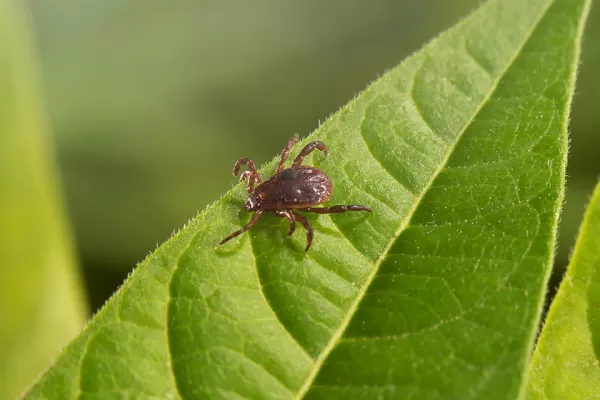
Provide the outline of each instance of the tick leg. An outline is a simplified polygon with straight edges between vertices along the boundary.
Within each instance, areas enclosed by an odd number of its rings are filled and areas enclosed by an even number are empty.
[[[240,178],[240,182],[246,180],[247,180],[248,184],[247,192],[251,192],[255,189],[253,187],[255,182],[260,183],[262,182],[261,178],[257,171],[256,167],[252,160],[245,158],[241,158],[234,164],[233,175],[237,176],[241,165],[248,165],[248,169],[241,174]]]
[[[301,210],[305,212],[317,213],[318,214],[341,213],[352,211],[365,211],[372,212],[372,209],[366,206],[360,205],[335,205],[337,206],[325,207],[317,207],[319,208],[312,207],[302,208]]]
[[[263,212],[263,210],[258,210],[248,224],[246,225],[241,229],[232,233],[220,242],[219,245],[221,245],[236,237],[245,232],[253,226],[254,226],[259,218]]]
[[[279,163],[277,167],[276,172],[277,173],[284,169],[284,164],[287,159],[292,148],[296,143],[299,139],[299,138],[298,134],[294,134],[288,141],[281,154],[281,157]]]
[[[316,149],[321,150],[326,156],[328,153],[327,148],[325,144],[319,141],[315,141],[306,145],[300,152],[294,160],[293,165],[295,167],[300,166],[306,156]]]
[[[245,171],[244,170],[240,176],[239,181],[240,182],[247,180],[252,174],[252,172],[248,170]]]
[[[290,236],[294,233],[296,225],[295,223],[295,219],[293,213],[289,210],[277,210],[279,211],[274,211],[275,215],[279,216],[280,217],[284,217],[288,219],[290,223],[289,229],[288,232],[288,236]]]
[[[241,182],[247,180],[248,184],[247,185],[247,190],[250,194],[254,189],[253,186],[255,182],[261,183],[260,178],[260,177],[261,176],[253,174],[251,171],[247,170],[241,173],[239,181]]]
[[[307,252],[311,246],[313,239],[313,230],[311,225],[308,219],[304,216],[295,212],[293,212],[293,216],[303,225],[307,232],[307,243],[305,248],[305,252]]]

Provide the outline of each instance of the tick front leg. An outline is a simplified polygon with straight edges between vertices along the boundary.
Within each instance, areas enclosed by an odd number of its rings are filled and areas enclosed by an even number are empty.
[[[248,170],[244,171],[240,176],[239,182],[247,181],[247,192],[252,193],[254,189],[254,183],[256,182],[260,183],[260,177],[257,175]]]
[[[247,180],[248,184],[247,186],[247,190],[250,194],[254,189],[254,182],[260,183],[262,182],[261,178],[257,171],[256,167],[252,160],[245,158],[241,158],[234,164],[233,175],[237,177],[239,170],[242,165],[248,165],[248,169],[241,174],[240,178],[240,182]]]
[[[281,154],[281,157],[279,163],[277,167],[276,172],[277,173],[284,169],[284,164],[287,159],[292,148],[296,143],[299,139],[299,138],[298,134],[294,134],[288,141]]]
[[[335,205],[337,206],[325,207],[320,207],[316,208],[314,207],[302,208],[301,210],[305,212],[317,213],[318,214],[341,213],[352,211],[363,211],[372,212],[372,209],[366,206],[360,205]]]
[[[319,141],[315,141],[306,145],[300,152],[296,158],[294,159],[293,166],[296,167],[301,165],[305,157],[309,154],[316,149],[320,150],[326,155],[329,153],[325,144]]]
[[[277,210],[279,211],[274,211],[274,214],[280,217],[284,217],[288,219],[290,223],[289,229],[288,232],[288,236],[290,236],[294,233],[296,225],[294,215],[291,211],[287,210]]]
[[[305,252],[307,252],[311,246],[313,239],[313,230],[311,225],[308,219],[304,216],[295,212],[293,212],[293,216],[303,225],[307,232],[307,243],[305,248]]]
[[[258,210],[248,224],[246,225],[241,229],[232,233],[220,242],[219,245],[221,245],[236,237],[250,229],[251,227],[255,225],[257,221],[263,212],[263,210]]]

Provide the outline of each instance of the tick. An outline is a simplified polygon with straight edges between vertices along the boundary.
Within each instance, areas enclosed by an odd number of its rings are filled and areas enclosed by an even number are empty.
[[[307,241],[305,252],[309,250],[313,239],[313,229],[308,219],[297,211],[321,214],[336,213],[341,213],[349,211],[372,211],[369,207],[361,205],[338,205],[327,207],[314,207],[325,203],[331,196],[333,188],[330,178],[321,170],[314,167],[301,165],[305,157],[316,149],[327,155],[327,148],[324,143],[317,141],[307,144],[294,160],[291,168],[284,168],[284,164],[287,159],[292,148],[299,139],[298,135],[294,135],[289,140],[282,152],[275,174],[263,183],[252,160],[245,158],[240,159],[235,163],[232,174],[236,177],[242,165],[247,165],[248,169],[241,174],[240,181],[247,181],[247,189],[250,194],[244,205],[245,212],[255,212],[250,222],[241,229],[232,233],[218,244],[221,245],[245,232],[254,226],[263,213],[268,212],[289,220],[290,224],[288,232],[288,237],[294,233],[297,220],[303,225],[307,232]],[[254,189],[254,183],[259,184]]]

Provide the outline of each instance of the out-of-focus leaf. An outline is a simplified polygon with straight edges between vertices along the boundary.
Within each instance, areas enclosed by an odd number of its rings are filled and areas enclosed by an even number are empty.
[[[0,399],[13,398],[24,390],[47,366],[65,344],[81,329],[86,313],[67,223],[57,184],[47,124],[39,94],[36,65],[22,1],[0,1]]]
[[[247,194],[240,185],[191,221],[189,225],[149,256],[33,388],[29,398],[120,398],[124,395],[163,398],[444,398],[513,399],[521,393],[551,265],[563,188],[567,141],[567,119],[579,51],[579,39],[589,2],[582,0],[492,0],[377,81],[324,124],[310,138],[325,141],[331,150],[327,160],[316,154],[311,160],[330,175],[335,187],[331,203],[368,204],[374,213],[311,217],[316,230],[315,242],[308,255],[303,252],[305,241],[300,226],[292,239],[285,238],[288,223],[267,214],[250,233],[217,248],[220,239],[249,220],[241,206]],[[261,170],[265,177],[273,172],[273,162]]]
[[[600,184],[597,186],[583,221],[571,262],[551,307],[535,351],[530,373],[528,392],[528,399],[600,399]]]

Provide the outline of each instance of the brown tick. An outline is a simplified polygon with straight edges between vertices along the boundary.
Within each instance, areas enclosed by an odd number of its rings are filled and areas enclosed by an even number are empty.
[[[245,158],[240,159],[234,164],[233,175],[237,176],[241,165],[248,165],[248,169],[241,174],[240,181],[247,180],[247,189],[250,195],[244,204],[245,211],[250,212],[255,211],[255,214],[248,224],[241,229],[232,233],[218,244],[221,245],[243,233],[255,225],[261,215],[265,212],[270,212],[279,217],[286,217],[290,223],[288,237],[294,233],[297,219],[304,226],[307,232],[307,242],[305,251],[309,251],[313,238],[313,232],[312,227],[308,219],[297,211],[307,212],[320,214],[339,213],[350,211],[372,211],[369,207],[361,205],[338,205],[327,207],[313,207],[327,201],[332,193],[332,183],[324,172],[314,167],[301,165],[305,157],[317,148],[327,156],[327,149],[324,143],[317,141],[307,144],[294,160],[291,168],[284,169],[284,164],[288,157],[291,149],[299,139],[298,135],[294,135],[289,140],[282,152],[275,174],[263,183],[252,160]],[[259,185],[254,188],[255,182]]]

